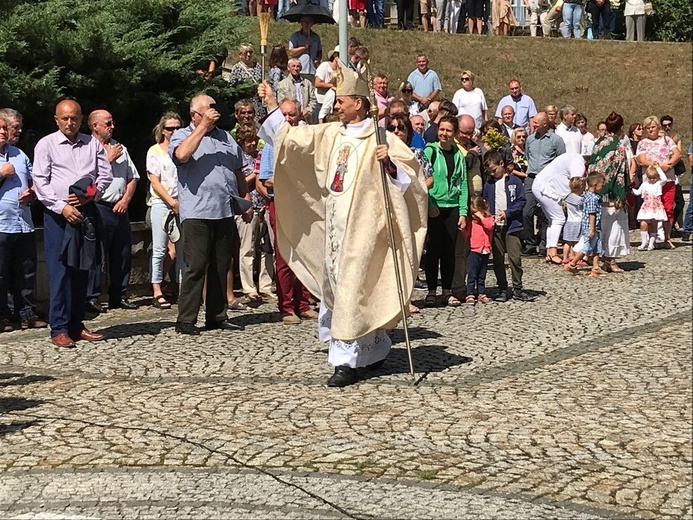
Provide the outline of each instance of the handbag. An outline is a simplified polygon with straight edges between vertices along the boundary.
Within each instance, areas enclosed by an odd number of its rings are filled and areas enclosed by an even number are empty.
[[[685,163],[684,163],[683,159],[679,159],[679,161],[678,162],[674,164],[673,169],[676,176],[679,176],[685,173],[686,171]]]
[[[652,15],[654,13],[653,4],[652,2],[646,2],[645,1],[644,6],[645,15],[648,16]]]

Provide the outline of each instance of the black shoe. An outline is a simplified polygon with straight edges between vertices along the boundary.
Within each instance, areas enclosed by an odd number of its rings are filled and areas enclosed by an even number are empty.
[[[106,312],[106,310],[96,299],[92,299],[87,301],[85,310],[87,312],[100,314]]]
[[[199,335],[200,333],[196,326],[194,324],[190,323],[177,322],[175,326],[175,331],[180,334],[193,335]]]
[[[494,299],[495,302],[504,303],[508,301],[508,300],[511,296],[507,290],[502,290]]]
[[[537,248],[535,247],[527,247],[522,251],[522,255],[528,256],[533,255],[535,255],[537,252]]]
[[[109,304],[109,308],[112,309],[120,309],[133,310],[138,309],[138,306],[132,303],[131,303],[125,299],[121,299],[121,300],[117,302],[113,302]]]
[[[381,369],[384,366],[385,362],[385,358],[381,360],[366,366],[365,369],[367,370],[371,370],[373,371]]]
[[[525,292],[521,290],[519,291],[514,291],[513,296],[514,299],[520,301],[526,302],[528,301],[532,301],[532,298]]]
[[[11,332],[15,329],[14,328],[10,323],[11,322],[7,319],[4,319],[0,320],[0,333],[5,332]]]
[[[245,327],[242,325],[235,324],[227,320],[216,322],[208,322],[204,325],[206,330],[217,330],[240,331],[245,330]]]
[[[356,370],[347,366],[337,366],[334,373],[327,382],[327,387],[345,387],[353,384],[357,382],[359,378]]]
[[[682,236],[682,241],[688,242],[691,241],[691,234],[689,233],[683,233]]]

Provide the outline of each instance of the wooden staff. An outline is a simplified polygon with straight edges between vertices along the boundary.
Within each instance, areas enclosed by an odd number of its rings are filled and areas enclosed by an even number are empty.
[[[270,12],[261,12],[258,16],[259,21],[260,37],[260,50],[262,58],[261,59],[262,70],[261,74],[262,82],[266,81],[265,80],[265,60],[267,44],[267,40],[270,18]]]

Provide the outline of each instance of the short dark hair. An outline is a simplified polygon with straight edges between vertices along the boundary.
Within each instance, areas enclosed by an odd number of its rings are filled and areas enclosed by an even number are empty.
[[[439,126],[443,123],[450,123],[453,127],[453,133],[456,137],[459,131],[459,123],[458,118],[452,115],[445,115],[439,120],[438,125]]]
[[[620,131],[624,126],[624,122],[623,117],[615,112],[611,112],[607,118],[605,122],[606,126],[608,132],[612,133],[616,133]]]
[[[409,118],[406,114],[397,113],[390,117],[390,122],[398,122],[403,124],[407,129],[407,137],[406,144],[409,146],[412,140],[414,131],[411,122]]]
[[[660,125],[662,125],[664,121],[671,121],[672,125],[674,121],[674,120],[672,116],[668,115],[663,115],[660,119]]]
[[[499,164],[497,163],[505,164],[505,160],[503,155],[497,150],[490,150],[486,152],[483,162],[484,169],[488,170],[489,166],[492,164]]]
[[[576,113],[575,118],[575,122],[584,120],[586,124],[587,122],[587,118],[581,113]]]

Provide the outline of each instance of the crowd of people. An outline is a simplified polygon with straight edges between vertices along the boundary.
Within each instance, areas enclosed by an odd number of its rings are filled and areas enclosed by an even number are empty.
[[[627,41],[645,41],[646,18],[654,12],[651,1],[637,0],[522,0],[521,5],[532,37],[560,35],[565,38],[577,38],[598,39],[615,37],[619,18],[624,22]],[[514,7],[511,0],[410,0],[396,0],[397,27],[403,30],[412,29],[417,23],[425,31],[455,33],[509,35],[510,28],[519,26]],[[367,27],[383,30],[386,26],[385,0],[312,0],[339,19],[340,2],[348,1],[349,23],[352,27]],[[267,10],[279,21],[296,4],[296,0],[253,0],[243,6],[242,12],[252,16]]]
[[[162,114],[152,133],[154,142],[146,156],[148,220],[152,234],[150,273],[154,306],[164,312],[178,302],[177,333],[200,334],[195,322],[204,304],[205,329],[237,330],[244,328],[228,318],[228,311],[250,312],[262,302],[275,302],[286,326],[318,319],[321,338],[334,338],[333,313],[342,332],[329,353],[336,366],[350,366],[339,361],[387,340],[347,311],[365,279],[374,287],[382,281],[367,274],[347,285],[336,277],[342,262],[356,262],[350,249],[360,242],[349,203],[372,208],[380,203],[363,197],[343,198],[358,185],[359,154],[383,163],[411,210],[396,216],[411,227],[409,260],[414,261],[412,287],[419,271],[426,274],[417,286],[426,289],[425,307],[532,300],[523,283],[522,256],[537,255],[573,274],[585,265],[594,277],[624,271],[617,261],[630,253],[629,229],[641,229],[640,251],[676,247],[672,241],[684,205],[679,176],[686,171],[682,143],[671,116],[649,117],[626,128],[623,118],[613,111],[590,132],[586,117],[570,105],[539,110],[516,78],[508,82],[508,94],[491,110],[471,70],[460,72],[460,89],[449,99],[441,99],[441,83],[425,55],[416,56],[416,66],[394,94],[385,75],[368,76],[368,50],[352,37],[344,66],[335,48],[323,62],[321,44],[308,19],[287,48],[279,44],[273,49],[267,83],[260,82],[251,47],[240,47],[238,63],[229,63],[229,52],[220,67],[229,82],[248,80],[258,83],[257,95],[234,105],[235,126],[227,131],[220,128],[221,106],[204,93],[191,98],[187,119],[172,111]],[[58,130],[38,141],[32,164],[18,146],[22,129],[22,115],[11,109],[0,109],[0,331],[48,326],[56,347],[74,347],[78,340],[97,341],[105,337],[84,327],[85,312],[106,312],[101,303],[101,265],[108,265],[108,308],[137,308],[127,297],[131,252],[129,206],[141,177],[126,147],[113,138],[116,122],[107,110],[95,110],[87,116],[88,135],[80,131],[84,119],[78,101],[66,97],[54,109]],[[44,210],[44,249],[49,281],[48,324],[35,314],[36,247],[30,205],[36,201]],[[377,109],[377,122],[388,143],[356,150],[374,134],[367,112],[372,100]],[[683,240],[691,240],[693,213],[689,204],[681,231]],[[397,309],[374,307],[367,314],[389,316],[378,325],[391,321]],[[320,249],[315,232],[326,242],[319,263],[306,259]],[[498,287],[489,292],[485,276],[491,264]],[[353,373],[341,371],[334,386],[353,383]],[[292,198],[292,203],[275,206],[275,191]],[[319,190],[298,175],[318,176]],[[361,262],[348,273],[367,272],[370,264]],[[317,214],[325,224],[302,229]],[[326,207],[313,205],[324,200],[321,189],[331,193]],[[241,286],[234,287],[234,264],[238,266]],[[693,142],[686,152],[693,165]],[[410,300],[408,312],[421,312]]]

